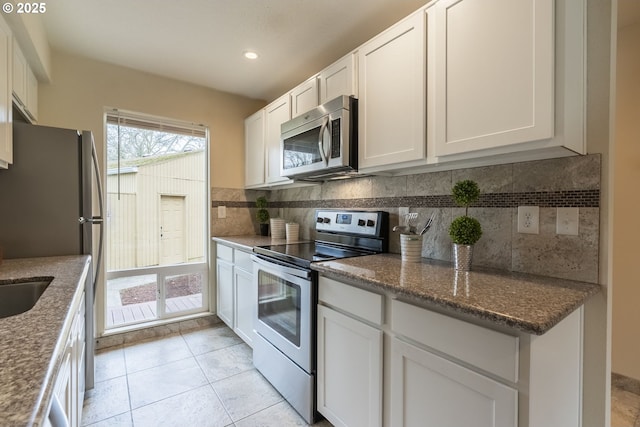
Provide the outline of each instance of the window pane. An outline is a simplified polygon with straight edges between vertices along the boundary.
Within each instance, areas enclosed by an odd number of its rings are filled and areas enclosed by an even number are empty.
[[[207,269],[208,232],[207,131],[205,127],[160,119],[149,118],[133,113],[131,117],[123,114],[115,118],[108,114],[106,127],[107,163],[106,191],[105,262],[107,273],[107,315],[106,328],[114,327],[207,310]],[[146,277],[151,279],[143,283],[137,281]]]
[[[126,324],[137,323],[144,321],[153,320],[157,318],[156,308],[157,292],[157,276],[153,274],[107,279],[107,328],[122,326]]]
[[[185,274],[181,275],[169,276],[165,278],[165,285],[166,298],[165,312],[172,313],[183,311],[191,311],[203,307],[203,278],[202,274]]]

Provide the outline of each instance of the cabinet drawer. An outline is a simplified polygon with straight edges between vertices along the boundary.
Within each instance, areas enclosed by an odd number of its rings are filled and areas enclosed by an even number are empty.
[[[319,277],[319,301],[326,303],[332,306],[377,325],[382,325],[383,321],[383,296],[370,292],[324,277]]]
[[[402,302],[395,300],[392,303],[391,326],[393,331],[426,346],[441,352],[512,382],[518,382],[518,356],[519,338],[482,327],[444,315]]]
[[[230,247],[219,244],[217,244],[216,247],[216,258],[221,259],[229,262],[233,262],[233,249]]]
[[[251,254],[237,249],[235,251],[235,267],[236,267],[251,273],[253,271],[253,267],[251,258]]]

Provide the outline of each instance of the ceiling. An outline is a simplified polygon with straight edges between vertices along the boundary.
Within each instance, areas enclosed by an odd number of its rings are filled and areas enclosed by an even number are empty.
[[[339,58],[430,0],[136,0],[65,0],[48,4],[47,12],[42,15],[52,48],[74,54],[257,99],[272,100]],[[619,0],[618,28],[640,21],[640,0]],[[261,56],[253,62],[244,58],[243,51],[254,50]]]
[[[403,17],[425,4],[427,0],[139,0],[65,0],[47,4],[47,12],[42,15],[52,49],[258,99],[272,100],[320,70]],[[243,57],[243,51],[253,50],[261,56],[256,60],[250,61]]]

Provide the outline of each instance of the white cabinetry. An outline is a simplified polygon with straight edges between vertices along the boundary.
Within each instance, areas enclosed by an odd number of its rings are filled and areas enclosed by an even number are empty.
[[[81,297],[81,302],[79,307],[73,314],[72,324],[63,353],[61,365],[54,383],[53,394],[50,412],[56,413],[60,408],[63,413],[61,416],[65,418],[70,427],[79,427],[81,423],[83,404],[85,392],[85,358],[86,354],[85,327],[85,297],[84,292]],[[44,426],[52,425],[48,419]],[[55,409],[53,405],[59,405]]]
[[[509,2],[497,0],[439,0],[429,11],[429,88],[427,92],[431,111],[429,128],[434,127],[434,156],[439,156],[480,150],[551,138],[554,133],[554,2],[550,0]]]
[[[318,325],[318,365],[317,370],[318,384],[317,401],[318,411],[322,414],[336,427],[356,426],[371,427],[382,425],[382,342],[383,333],[380,328],[382,309],[382,296],[342,285],[332,280],[321,277],[319,288]],[[349,315],[343,314],[337,310],[349,309]]]
[[[233,249],[223,245],[217,244],[216,249],[217,256],[216,263],[217,313],[218,317],[226,323],[230,328],[234,329],[234,297],[233,272]]]
[[[13,75],[12,79],[13,85],[13,95],[19,108],[28,116],[31,121],[37,120],[37,100],[38,82],[25,57],[20,47],[14,39],[13,44]]]
[[[290,92],[291,102],[291,116],[292,118],[302,114],[318,106],[318,76],[313,76],[313,77],[299,85]]]
[[[291,119],[290,98],[288,93],[268,105],[265,109],[265,143],[266,165],[266,183],[269,184],[292,182],[287,178],[281,176],[281,144],[280,140],[281,130],[281,124]]]
[[[216,261],[217,315],[224,322],[249,345],[253,347],[254,331],[254,323],[257,316],[257,288],[254,282],[253,269],[250,253],[239,249],[235,249],[217,242],[216,247],[217,257]]]
[[[250,253],[234,249],[234,274],[236,323],[234,330],[248,345],[253,346],[254,334],[254,323],[257,318],[257,303],[258,299],[257,286],[254,282],[253,267]]]
[[[379,295],[326,277],[319,276],[317,399],[318,411],[336,426],[380,426],[404,427],[425,426],[532,427],[547,426],[580,427],[582,384],[582,309],[577,310],[540,337],[508,329],[497,330],[466,321],[398,300],[394,295]]]
[[[446,426],[513,427],[517,425],[518,394],[517,390],[463,366],[464,363],[509,379],[515,382],[518,376],[518,338],[461,321],[394,300],[392,304],[392,353],[390,362],[391,378],[391,423],[394,427],[423,425]],[[433,350],[441,351],[445,358],[435,354]],[[418,345],[408,344],[408,339]]]
[[[13,161],[12,121],[12,34],[10,29],[1,15],[0,17],[0,168],[7,168]]]
[[[426,71],[426,55],[425,12],[420,10],[369,41],[358,49],[359,125],[359,169],[364,169],[423,159],[426,157],[425,123],[426,119],[425,101]]]
[[[339,96],[345,95],[350,96],[352,95],[357,97],[358,94],[357,87],[356,58],[357,52],[352,52],[320,72],[319,76],[320,104],[324,103]]]
[[[486,427],[517,427],[517,391],[493,380],[420,348],[392,337],[391,380],[391,425],[401,427],[422,426],[463,426]]]
[[[264,110],[260,110],[245,120],[245,187],[250,188],[263,185],[265,181],[265,150],[264,119],[265,115]]]

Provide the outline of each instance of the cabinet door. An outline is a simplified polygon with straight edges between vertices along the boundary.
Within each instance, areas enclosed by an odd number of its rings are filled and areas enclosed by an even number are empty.
[[[483,427],[517,427],[517,410],[518,398],[516,390],[495,381],[445,359],[406,343],[396,338],[392,338],[391,381],[391,426],[425,426],[452,427],[466,426]]]
[[[249,346],[253,347],[254,331],[254,323],[257,318],[257,285],[254,281],[254,277],[252,273],[246,271],[234,266],[234,274],[236,294],[236,326],[235,331]]]
[[[328,101],[342,95],[353,96],[357,96],[357,91],[355,65],[355,53],[350,53],[321,72],[319,76],[320,104]]]
[[[26,111],[34,121],[37,121],[38,115],[38,82],[33,72],[30,67],[27,68],[26,85],[26,94],[27,100]]]
[[[418,11],[368,42],[360,48],[358,53],[359,121],[359,168],[364,168],[424,159],[426,155],[425,124],[425,87],[426,83],[425,70],[426,47],[425,22],[426,17],[424,11]]]
[[[233,264],[217,259],[216,263],[217,291],[217,316],[226,323],[230,328],[234,329],[234,311]]]
[[[9,164],[13,162],[12,123],[12,94],[11,90],[12,84],[12,37],[10,29],[2,17],[0,15],[0,168],[7,168]]]
[[[18,44],[14,38],[13,43],[13,73],[12,77],[13,87],[13,93],[16,97],[19,103],[24,106],[27,102],[27,95],[26,91],[27,79],[26,81],[28,64]]]
[[[434,130],[434,155],[439,156],[497,147],[553,137],[554,121],[554,29],[553,0],[505,2],[501,0],[443,0],[429,10],[429,14],[435,14],[434,20],[429,20],[430,41],[429,50],[429,108],[433,110],[428,126]]]
[[[259,186],[265,183],[265,163],[264,126],[264,109],[245,119],[245,187]]]
[[[317,402],[318,411],[323,415],[336,427],[369,427],[380,426],[382,422],[382,331],[323,306],[318,306],[318,346],[317,373],[318,379]]]
[[[293,89],[290,94],[291,98],[291,116],[292,118],[302,114],[318,106],[318,80],[317,76],[314,76]]]
[[[270,184],[290,181],[285,177],[281,177],[281,144],[280,140],[281,130],[281,124],[290,119],[290,105],[289,96],[288,94],[279,98],[265,108],[265,137],[267,176],[266,182]]]

